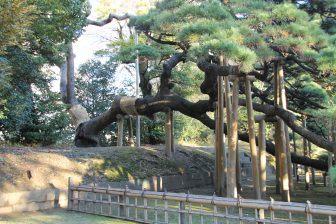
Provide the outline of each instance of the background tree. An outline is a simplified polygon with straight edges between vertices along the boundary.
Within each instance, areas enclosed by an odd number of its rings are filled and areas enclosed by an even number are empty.
[[[18,141],[22,143],[41,143],[46,144],[55,143],[55,138],[67,125],[62,123],[68,121],[64,117],[64,106],[60,104],[60,100],[59,96],[51,91],[51,87],[49,83],[53,78],[51,74],[47,69],[49,65],[57,65],[62,63],[66,51],[66,47],[65,43],[76,38],[82,33],[82,29],[86,22],[89,10],[89,5],[85,0],[71,1],[57,1],[41,0],[23,1],[9,0],[0,2],[0,17],[2,24],[0,29],[1,47],[1,56],[0,79],[7,82],[1,82],[0,87],[0,106],[1,110],[0,121],[0,127],[5,139],[9,140]],[[48,116],[51,122],[46,123]],[[58,123],[56,119],[60,119],[63,121]]]

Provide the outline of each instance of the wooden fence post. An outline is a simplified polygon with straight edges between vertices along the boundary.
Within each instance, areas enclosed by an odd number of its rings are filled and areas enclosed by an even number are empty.
[[[179,204],[179,224],[185,224],[185,213],[181,211],[183,210],[184,212],[185,208],[185,203],[182,201],[180,201]]]

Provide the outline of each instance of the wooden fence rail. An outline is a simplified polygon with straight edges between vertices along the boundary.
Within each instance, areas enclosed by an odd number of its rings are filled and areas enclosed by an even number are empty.
[[[309,224],[316,223],[336,223],[336,206],[315,205],[309,202],[305,203],[282,202],[271,200],[269,201],[238,198],[238,199],[180,193],[157,192],[142,190],[131,190],[126,187],[125,189],[95,187],[89,186],[74,186],[69,178],[68,209],[70,210],[107,216],[144,223],[177,223],[182,224],[187,223],[191,224],[198,223],[213,223],[217,224],[222,223],[305,223]]]

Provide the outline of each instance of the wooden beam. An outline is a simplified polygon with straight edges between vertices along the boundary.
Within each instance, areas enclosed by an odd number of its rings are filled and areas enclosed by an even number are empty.
[[[256,199],[260,199],[261,198],[260,189],[259,178],[258,159],[256,143],[255,139],[254,124],[255,123],[254,119],[254,115],[252,101],[251,87],[251,83],[250,79],[245,79],[245,84],[246,104],[247,108],[248,126],[249,142],[252,161],[252,166],[253,184],[255,193],[255,197]]]

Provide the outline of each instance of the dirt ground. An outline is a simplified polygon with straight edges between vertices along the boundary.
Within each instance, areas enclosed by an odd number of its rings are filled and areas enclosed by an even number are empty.
[[[72,177],[75,183],[91,183],[97,181],[116,181],[137,178],[144,178],[159,175],[169,175],[187,172],[195,172],[199,170],[209,171],[213,171],[213,160],[210,153],[194,150],[190,147],[177,147],[177,152],[173,159],[169,160],[164,157],[163,146],[145,146],[140,149],[128,147],[108,147],[86,148],[65,147],[59,148],[5,147],[0,145],[0,191],[5,192],[10,192],[39,189],[49,187],[53,187],[63,189],[67,189],[67,178]]]

